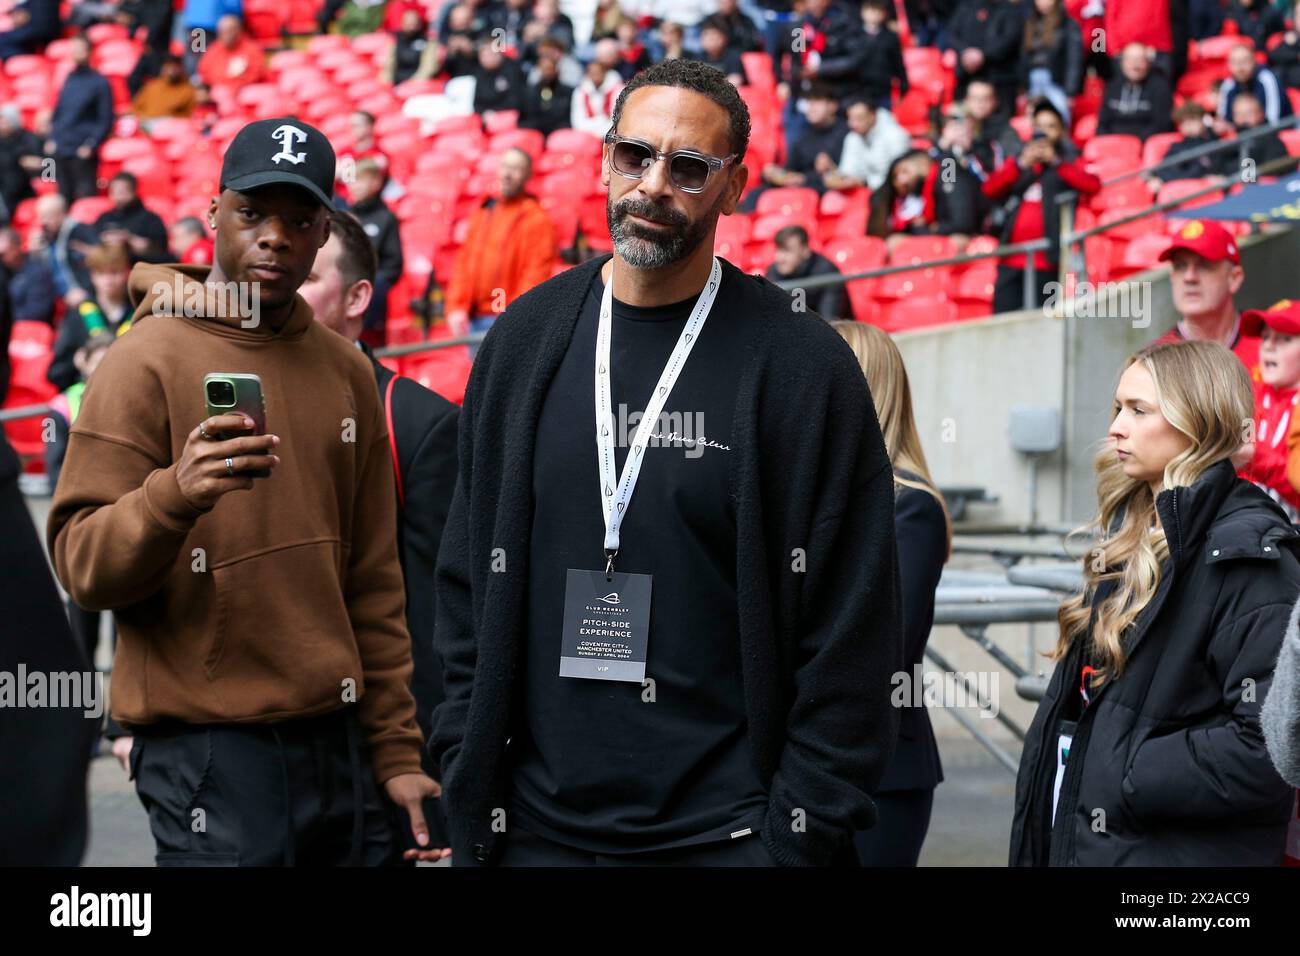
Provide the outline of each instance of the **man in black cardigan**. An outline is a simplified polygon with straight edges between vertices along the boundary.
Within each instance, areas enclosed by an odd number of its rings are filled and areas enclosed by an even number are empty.
[[[377,361],[370,349],[359,341],[376,276],[376,253],[361,223],[348,212],[330,212],[331,238],[319,251],[311,273],[298,291],[313,309],[316,320],[356,343],[372,361],[391,436],[398,496],[398,550],[405,581],[407,626],[412,639],[412,690],[416,703],[416,719],[426,740],[430,737],[433,708],[443,699],[442,667],[432,643],[435,616],[434,569],[457,472],[456,445],[459,410],[456,405],[411,379],[400,377]],[[428,811],[438,805],[425,801],[432,846],[444,846],[444,824]],[[425,772],[438,779],[437,765],[425,756]]]
[[[851,833],[875,821],[871,794],[895,747],[899,716],[889,703],[890,678],[902,665],[902,640],[891,470],[865,381],[849,348],[829,326],[776,287],[712,256],[717,216],[734,212],[747,179],[748,110],[722,74],[699,62],[671,59],[639,73],[619,96],[602,168],[615,255],[590,260],[511,301],[479,351],[466,394],[460,437],[460,472],[438,562],[436,646],[443,660],[446,699],[437,711],[431,749],[439,759],[456,865],[820,865],[853,861]],[[714,159],[706,169],[680,156],[661,162],[614,137],[643,141],[658,151],[691,150]],[[584,627],[617,651],[584,648]],[[591,619],[586,601],[618,605]]]

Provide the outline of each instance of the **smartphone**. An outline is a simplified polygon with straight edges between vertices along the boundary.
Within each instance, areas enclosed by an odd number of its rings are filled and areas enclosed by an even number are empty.
[[[266,417],[261,379],[254,373],[207,373],[203,382],[206,413],[207,417],[229,414],[243,414],[254,422],[252,432],[242,430],[217,432],[215,437],[221,440],[249,435],[261,435],[266,433]],[[245,476],[257,478],[270,476],[269,468],[237,472]]]

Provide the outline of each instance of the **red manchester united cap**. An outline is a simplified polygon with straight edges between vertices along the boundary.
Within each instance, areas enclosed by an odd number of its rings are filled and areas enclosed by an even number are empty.
[[[1235,238],[1216,222],[1204,220],[1195,219],[1186,222],[1173,237],[1171,243],[1158,257],[1163,261],[1168,259],[1178,250],[1183,249],[1196,253],[1212,263],[1227,259],[1235,264],[1240,264],[1239,250]]]
[[[1242,314],[1243,322],[1250,321],[1261,322],[1283,335],[1300,335],[1300,301],[1282,299],[1265,310],[1250,310]]]

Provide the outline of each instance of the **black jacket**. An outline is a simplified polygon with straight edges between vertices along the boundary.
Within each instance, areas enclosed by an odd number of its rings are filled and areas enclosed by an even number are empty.
[[[828,321],[854,319],[851,305],[845,293],[845,286],[841,284],[814,288],[807,293],[805,304],[809,309]],[[841,274],[837,266],[823,255],[814,251],[794,273],[788,276],[781,275],[774,264],[767,269],[766,278],[773,282],[792,281],[808,277]]]
[[[15,209],[20,202],[35,195],[31,182],[34,174],[20,165],[19,159],[24,156],[44,156],[43,145],[35,133],[19,127],[9,136],[0,138],[0,223],[6,222],[12,218]]]
[[[1214,152],[1181,161],[1158,171],[1155,175],[1165,182],[1183,179],[1198,179],[1219,174],[1224,161],[1224,152]],[[1196,138],[1184,138],[1171,144],[1164,158],[1168,160],[1175,158],[1180,154],[1217,142],[1218,138],[1208,128],[1206,133]],[[1237,154],[1229,153],[1235,165]]]
[[[1243,174],[1242,161],[1243,155],[1254,162],[1256,171],[1268,164],[1284,159],[1289,156],[1288,150],[1276,132],[1262,134],[1239,144],[1236,149],[1225,149],[1215,157],[1219,166],[1218,172],[1224,175],[1237,176]],[[1279,168],[1271,168],[1263,175],[1282,175],[1291,168],[1291,164],[1281,163]],[[1238,129],[1238,135],[1248,131],[1248,129]]]
[[[1132,84],[1121,75],[1117,75],[1106,85],[1096,131],[1098,135],[1125,134],[1145,139],[1155,134],[1172,130],[1172,94],[1169,81],[1162,72],[1153,69],[1141,84]]]
[[[1296,793],[1277,776],[1266,750],[1259,717],[1300,582],[1300,534],[1265,493],[1237,476],[1227,460],[1212,465],[1193,485],[1164,491],[1156,505],[1171,548],[1156,592],[1126,640],[1127,664],[1122,675],[1091,691],[1091,702],[1079,719],[1061,787],[1055,827],[1050,824],[1059,722],[1078,700],[1084,640],[1079,640],[1057,667],[1027,735],[1018,776],[1010,848],[1011,865],[1280,865]]]
[[[475,113],[481,114],[490,111],[513,110],[522,110],[525,81],[517,65],[510,58],[503,58],[501,65],[496,70],[488,71],[479,66],[473,71],[476,81],[473,105]]]
[[[88,834],[86,775],[99,721],[83,716],[83,709],[72,707],[7,708],[0,724],[0,866],[78,866],[82,858]],[[4,621],[0,652],[0,671],[13,675],[24,665],[28,673],[83,673],[91,667],[70,631],[66,613],[17,481],[21,468],[17,455],[0,434],[0,592],[0,620]]]
[[[957,78],[962,87],[972,79],[985,79],[999,86],[1015,80],[1018,75],[1024,18],[1023,6],[1010,0],[961,0],[948,24],[948,46],[959,54],[963,49],[976,48],[984,53],[984,64],[978,72],[968,73],[958,61]],[[1002,103],[1004,112],[1012,108],[1013,104]]]
[[[924,491],[901,484],[896,486],[895,509],[895,527],[903,608],[905,651],[904,672],[911,681],[916,668],[923,668],[924,652],[933,626],[935,594],[947,555],[947,528],[943,508],[934,496]],[[900,708],[899,743],[876,793],[935,788],[943,779],[939,750],[926,706],[905,706]],[[900,474],[914,481],[924,480],[917,475],[902,470]]]
[[[1295,43],[1287,43],[1285,40],[1268,52],[1267,64],[1277,77],[1284,87],[1295,88],[1300,86],[1300,39]]]
[[[391,288],[402,275],[404,260],[397,218],[379,195],[367,200],[353,204],[350,210],[360,222],[375,248],[378,262],[376,278],[383,288]]]
[[[109,230],[122,229],[133,235],[146,238],[149,242],[149,249],[143,254],[128,249],[131,261],[162,262],[169,260],[167,229],[161,218],[145,206],[138,196],[121,209],[111,208],[100,215],[94,223],[95,232],[100,235]]]
[[[875,818],[870,795],[894,750],[899,716],[888,700],[890,675],[902,664],[902,641],[894,536],[892,475],[865,380],[845,342],[814,313],[795,313],[790,295],[723,262],[722,268],[747,304],[743,314],[754,331],[740,362],[731,482],[736,512],[736,576],[744,692],[753,764],[770,797],[761,838],[782,865],[823,865]],[[431,748],[439,760],[456,861],[468,865],[491,862],[502,845],[493,810],[507,805],[511,780],[504,749],[518,713],[529,572],[518,555],[528,555],[532,516],[533,439],[548,386],[566,352],[593,275],[610,257],[600,255],[544,283],[514,301],[485,338],[468,383],[460,433],[459,478],[439,557],[435,644],[443,659],[447,696],[437,713]]]
[[[547,85],[540,82],[528,85],[524,91],[523,108],[518,122],[519,128],[534,129],[548,135],[557,129],[570,127],[572,88],[559,82],[558,78],[551,84]],[[549,90],[550,95],[545,97],[544,92]]]
[[[81,374],[75,363],[76,352],[90,339],[90,331],[84,314],[98,312],[103,316],[106,330],[116,336],[123,322],[131,318],[132,310],[129,303],[119,317],[108,317],[93,299],[87,299],[75,309],[68,309],[62,319],[55,337],[51,361],[46,374],[46,379],[61,392],[81,379]]]
[[[459,407],[413,380],[397,375],[375,359],[372,350],[362,345],[374,368],[378,390],[387,414],[389,387],[391,381],[391,432],[397,448],[397,486],[399,490],[398,554],[402,565],[406,594],[406,619],[413,646],[412,690],[416,701],[416,719],[427,742],[431,734],[433,709],[443,700],[442,666],[433,644],[435,616],[434,574],[439,547],[457,476],[456,449]],[[436,764],[425,767],[437,776]]]
[[[89,146],[96,151],[111,132],[113,117],[113,94],[109,83],[105,77],[88,66],[69,72],[60,91],[51,120],[50,138],[55,142],[55,156],[72,156],[81,146]]]
[[[1249,7],[1238,0],[1229,0],[1224,20],[1236,22],[1239,35],[1250,39],[1257,50],[1265,50],[1268,37],[1286,30],[1286,24],[1283,16],[1270,0],[1257,0]]]
[[[791,36],[783,48],[793,51],[793,30],[802,29],[804,42],[809,50],[817,50],[822,60],[835,60],[851,53],[865,31],[856,17],[850,15],[843,4],[836,2],[831,4],[820,19],[806,13],[802,19],[791,21]],[[805,76],[802,69],[803,54],[799,52],[786,53],[787,66],[784,75],[778,71],[778,75],[788,82],[793,91],[806,93],[814,80]],[[849,82],[828,78],[823,81],[841,96],[850,91]],[[817,80],[823,80],[819,72]]]
[[[818,67],[818,77],[834,84],[840,89],[845,100],[863,96],[875,105],[881,98],[892,99],[893,83],[897,80],[900,97],[908,92],[909,86],[898,34],[891,30],[883,28],[874,35],[862,30],[850,46],[835,56],[824,57]]]

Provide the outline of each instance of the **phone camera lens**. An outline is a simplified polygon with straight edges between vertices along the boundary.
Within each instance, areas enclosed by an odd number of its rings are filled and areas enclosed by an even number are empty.
[[[207,386],[208,402],[215,407],[229,407],[234,405],[235,399],[234,387],[230,381],[210,381]]]

